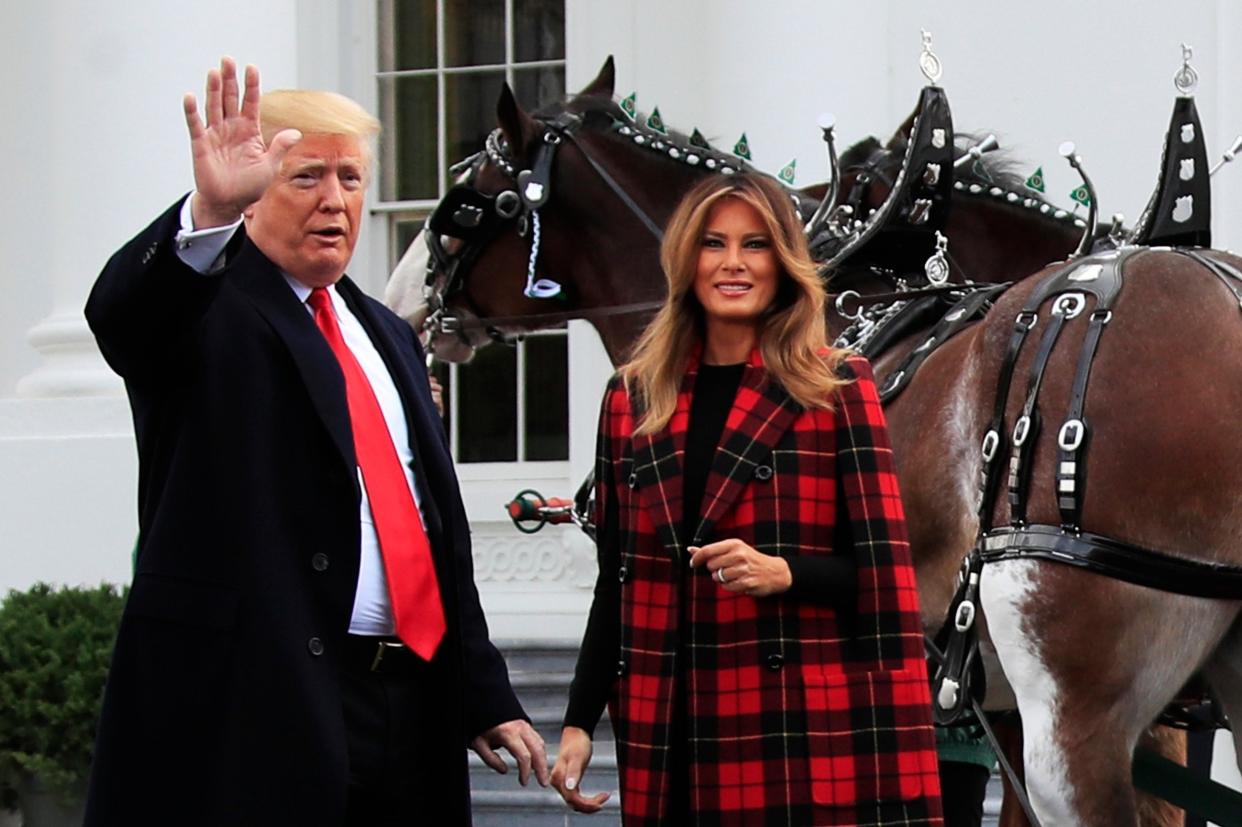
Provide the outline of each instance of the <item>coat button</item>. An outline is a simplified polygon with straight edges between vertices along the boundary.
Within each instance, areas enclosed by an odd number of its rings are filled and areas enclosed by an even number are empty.
[[[311,563],[313,569],[318,572],[323,572],[327,570],[329,566],[329,559],[327,555],[323,553],[317,553],[312,556]]]
[[[617,666],[616,674],[619,676],[623,676],[627,670],[628,667],[626,661],[623,659],[618,661]]]
[[[308,641],[307,646],[308,652],[313,656],[317,657],[323,654],[324,650],[324,645],[320,638],[316,637],[311,637]]]
[[[634,489],[638,489],[638,478],[636,473],[631,473],[628,478],[627,484],[629,488]]]
[[[768,481],[773,475],[773,470],[771,466],[765,465],[759,465],[754,470],[754,474],[755,478],[761,481]]]
[[[782,654],[778,653],[770,654],[766,659],[766,666],[771,671],[780,671],[783,666],[784,658]]]
[[[621,566],[618,571],[618,581],[621,583],[626,583],[628,576],[628,570],[626,566]]]

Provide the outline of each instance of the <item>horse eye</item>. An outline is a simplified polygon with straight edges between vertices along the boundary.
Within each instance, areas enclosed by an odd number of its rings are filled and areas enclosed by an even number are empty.
[[[514,190],[507,190],[497,195],[495,203],[495,210],[502,218],[509,219],[517,215],[520,210],[521,202],[519,195]]]

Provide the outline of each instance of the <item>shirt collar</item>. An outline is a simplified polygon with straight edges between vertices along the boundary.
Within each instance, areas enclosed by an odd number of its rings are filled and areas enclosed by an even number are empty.
[[[293,291],[301,303],[305,304],[313,289],[285,272],[281,271],[281,274],[289,286]],[[334,306],[338,303],[338,297],[335,283],[326,287]]]

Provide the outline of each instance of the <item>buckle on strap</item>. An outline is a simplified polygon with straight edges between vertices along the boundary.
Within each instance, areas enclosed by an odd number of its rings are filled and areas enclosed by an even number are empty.
[[[1058,447],[1067,452],[1074,452],[1082,445],[1086,429],[1085,424],[1082,420],[1075,418],[1066,421],[1059,430],[1058,437]]]

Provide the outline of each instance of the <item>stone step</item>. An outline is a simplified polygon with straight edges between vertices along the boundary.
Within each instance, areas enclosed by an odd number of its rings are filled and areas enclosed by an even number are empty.
[[[577,643],[523,639],[502,639],[494,639],[495,645],[499,648],[508,665],[511,675],[516,672],[555,673],[573,674],[578,655],[579,647]]]
[[[620,827],[620,802],[615,795],[605,803],[601,811],[591,815],[578,814],[572,811],[554,791],[542,790],[538,793],[489,791],[472,795],[473,824],[477,827],[580,827]]]

